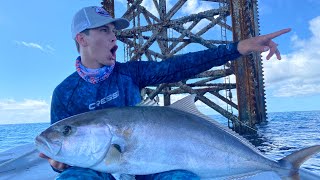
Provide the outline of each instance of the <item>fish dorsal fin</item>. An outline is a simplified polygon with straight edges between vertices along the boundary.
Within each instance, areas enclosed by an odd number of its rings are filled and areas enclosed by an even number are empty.
[[[218,122],[204,114],[199,111],[196,106],[194,100],[196,96],[196,94],[192,94],[188,96],[183,98],[183,99],[177,101],[169,106],[171,108],[177,109],[200,117],[210,122],[216,126],[218,128],[223,130],[240,141],[245,144],[251,149],[257,153],[263,156],[265,156],[246,139],[235,132],[226,127],[223,126]]]
[[[220,125],[220,124],[211,118],[205,115],[198,110],[195,104],[194,100],[196,96],[196,94],[191,94],[177,101],[169,106],[171,108],[177,109],[200,117],[213,123],[221,128],[225,129]]]
[[[177,101],[169,106],[171,108],[177,109],[185,112],[193,114],[207,120],[211,122],[214,121],[214,120],[205,115],[198,110],[195,104],[194,100],[196,96],[196,94],[191,94]]]
[[[190,94],[192,95],[189,95],[177,101],[169,106],[171,108],[177,109],[185,112],[191,113],[197,115],[200,113],[198,109],[196,108],[194,100],[196,96],[195,94]]]
[[[143,100],[139,103],[135,106],[158,106],[158,104],[156,100],[152,99],[150,99],[149,97]]]
[[[287,156],[280,160],[278,161],[281,162],[288,162],[292,164],[294,168],[298,169],[301,165],[313,155],[319,153],[320,151],[320,145],[317,145],[302,149],[291,154]]]
[[[112,176],[117,180],[136,180],[135,175],[126,174],[112,173]]]

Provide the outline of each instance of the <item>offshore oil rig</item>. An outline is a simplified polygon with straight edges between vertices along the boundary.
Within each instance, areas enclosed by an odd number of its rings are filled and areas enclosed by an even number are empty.
[[[196,13],[187,14],[183,12],[187,3],[192,0],[179,0],[168,3],[166,0],[150,0],[152,8],[143,6],[143,0],[127,0],[127,9],[122,16],[130,21],[130,28],[117,32],[117,38],[125,44],[124,53],[124,57],[125,61],[161,61],[173,56],[190,51],[191,47],[198,50],[207,48],[211,48],[222,44],[226,44],[259,35],[259,24],[257,0],[200,0],[200,3],[205,3],[208,9],[197,12],[197,8],[192,11]],[[141,91],[142,98],[156,99],[159,94],[163,96],[164,105],[170,105],[170,95],[191,93],[197,95],[197,99],[213,110],[219,113],[228,119],[228,126],[237,132],[242,134],[253,133],[256,124],[266,121],[266,106],[264,84],[261,55],[253,53],[247,56],[243,56],[240,60],[229,62],[220,67],[213,68],[190,79],[175,83],[165,84],[161,84],[156,87],[148,87]],[[114,0],[102,0],[101,5],[114,17],[115,12],[115,5]]]

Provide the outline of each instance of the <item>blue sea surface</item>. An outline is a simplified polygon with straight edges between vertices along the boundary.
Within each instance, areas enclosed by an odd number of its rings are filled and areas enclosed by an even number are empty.
[[[267,122],[257,125],[257,130],[256,134],[245,136],[248,140],[264,154],[271,159],[278,160],[298,150],[315,145],[320,145],[320,111],[301,111],[299,112],[280,112],[268,113],[268,117]],[[320,175],[320,152],[305,162],[302,166],[303,167],[314,172],[315,173]],[[219,115],[213,116],[212,117],[223,125],[228,126],[227,119]]]
[[[300,149],[314,145],[320,145],[320,111],[309,111],[305,112],[287,112],[271,113],[268,120],[269,122],[258,126],[258,137],[251,138],[251,142],[267,156],[273,159],[280,159]],[[320,152],[305,162],[302,166],[303,167],[312,171],[320,175]]]
[[[269,158],[278,160],[300,149],[314,145],[320,145],[320,111],[307,111],[303,112],[284,112],[268,113],[268,122],[261,124],[257,126],[257,133],[246,137],[249,141],[253,144]],[[34,141],[35,136],[48,127],[49,127],[49,123],[39,123],[35,124],[22,124],[0,125],[0,153],[8,149]],[[312,157],[301,166],[312,171],[320,175],[320,152],[318,154]],[[227,127],[227,119],[219,115],[210,116]]]
[[[11,148],[29,143],[34,142],[35,137],[41,132],[51,125],[48,123],[32,123],[30,124],[12,124],[0,125],[0,153]]]

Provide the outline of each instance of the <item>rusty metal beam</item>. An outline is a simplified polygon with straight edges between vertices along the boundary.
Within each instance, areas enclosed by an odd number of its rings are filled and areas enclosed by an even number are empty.
[[[103,0],[101,3],[101,4],[106,11],[114,18],[115,17],[114,8],[114,0]]]
[[[266,121],[265,101],[263,79],[261,59],[260,55],[254,54],[242,57],[241,60],[235,61],[233,63],[235,71],[237,87],[238,106],[239,112],[239,119],[242,123],[242,124],[238,124],[243,130],[245,134],[246,129],[243,124],[252,127],[259,122]],[[259,35],[258,17],[257,8],[257,1],[253,0],[231,0],[230,6],[232,19],[233,29],[233,40],[237,41],[245,39]]]
[[[164,60],[181,52],[184,48],[192,43],[196,43],[207,48],[211,48],[217,45],[230,43],[232,41],[226,39],[222,32],[230,31],[233,35],[233,41],[238,41],[250,37],[258,35],[259,31],[258,23],[257,4],[257,0],[205,0],[214,3],[219,3],[219,7],[195,14],[179,17],[178,12],[187,0],[177,0],[169,10],[165,0],[152,0],[157,12],[151,12],[141,5],[142,0],[130,0],[128,3],[128,8],[122,17],[126,18],[133,24],[132,28],[117,32],[117,38],[128,46],[128,55],[130,60],[141,60],[146,56],[148,60],[153,61]],[[241,133],[244,132],[242,127],[247,125],[253,127],[255,123],[266,120],[264,90],[262,70],[262,66],[259,54],[253,54],[233,63],[228,63],[221,69],[210,70],[199,74],[191,78],[192,81],[185,80],[178,83],[162,84],[156,87],[150,87],[146,88],[143,94],[147,94],[151,99],[159,94],[163,94],[165,105],[170,105],[170,95],[184,93],[196,93],[198,99],[233,122],[232,126]],[[226,109],[222,108],[205,96],[210,94],[210,98],[215,97],[223,101],[229,106],[238,110],[239,117],[234,115]],[[203,35],[215,26],[221,28],[221,37],[204,38]],[[231,101],[232,98],[222,96],[220,91],[225,89],[226,93],[236,88],[238,100],[238,105]],[[221,79],[234,74],[236,78],[236,83],[222,83]],[[207,24],[199,29],[195,29],[203,19]],[[175,33],[175,37],[169,35],[170,30]],[[226,20],[228,16],[231,16],[232,23]],[[139,19],[144,17],[144,21]],[[157,48],[153,48],[156,44]],[[217,79],[219,83],[215,82]]]

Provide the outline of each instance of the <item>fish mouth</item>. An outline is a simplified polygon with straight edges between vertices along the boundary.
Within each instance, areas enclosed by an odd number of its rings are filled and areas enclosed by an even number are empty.
[[[39,136],[36,137],[35,142],[37,149],[41,152],[49,156],[50,158],[50,155],[55,156],[60,152],[62,145],[62,143],[58,141],[53,141],[49,142],[43,137],[39,135]]]

